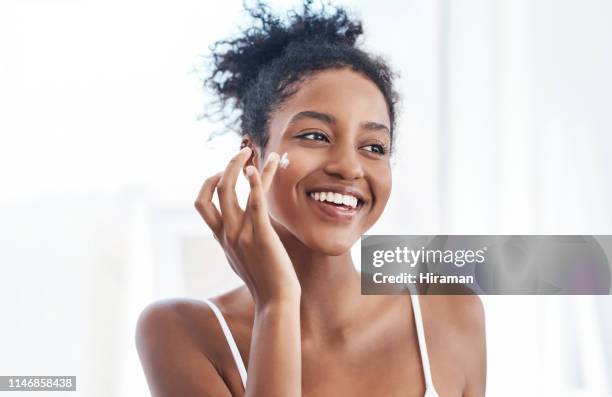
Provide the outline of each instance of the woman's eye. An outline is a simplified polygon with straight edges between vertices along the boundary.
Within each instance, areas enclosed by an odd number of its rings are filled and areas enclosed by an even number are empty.
[[[309,132],[298,136],[301,138],[305,138],[308,140],[315,140],[320,141],[322,140],[329,141],[326,135],[322,133],[318,132]],[[307,138],[305,137],[310,137],[308,136],[313,137],[315,138]]]
[[[383,155],[387,153],[387,149],[384,145],[378,144],[371,144],[363,147],[368,148],[368,147],[372,148],[371,150],[365,149],[367,150],[378,154]]]
[[[329,142],[329,138],[323,133],[319,132],[313,132],[309,132],[298,136],[298,138],[313,141],[324,141]],[[384,155],[388,153],[388,150],[386,146],[382,144],[372,144],[363,146],[366,150],[374,153],[380,155]]]

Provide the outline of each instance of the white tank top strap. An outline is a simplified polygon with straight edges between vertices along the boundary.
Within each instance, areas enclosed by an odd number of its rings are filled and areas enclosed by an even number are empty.
[[[433,381],[427,348],[425,335],[419,298],[419,295],[415,293],[411,293],[410,296],[414,314],[416,326],[418,340],[422,364],[426,387],[425,397],[438,397],[438,394],[434,386]]]
[[[411,294],[410,296],[414,314],[422,364],[425,379],[426,387],[425,397],[439,397],[433,382],[427,349],[421,312],[419,299],[417,294]],[[207,303],[217,318],[229,346],[244,387],[246,389],[247,372],[243,361],[240,355],[237,345],[225,320],[220,310],[213,302],[205,298],[202,300]]]
[[[239,350],[235,341],[232,335],[228,325],[218,307],[213,302],[208,299],[204,298],[203,301],[207,303],[217,318],[219,322],[226,339],[229,346],[242,381],[243,386],[246,390],[246,385],[247,373],[246,368],[240,354]]]

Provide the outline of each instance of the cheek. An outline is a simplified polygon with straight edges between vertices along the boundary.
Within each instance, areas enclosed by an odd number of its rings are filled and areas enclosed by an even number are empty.
[[[392,188],[392,180],[391,173],[389,172],[383,175],[385,176],[380,181],[380,189],[382,193],[381,194],[383,198],[384,202],[384,204],[386,204],[390,196]]]
[[[309,156],[307,151],[301,150],[296,150],[282,151],[282,150],[278,153],[283,157],[284,153],[287,153],[287,160],[284,167],[280,163],[274,177],[274,182],[280,188],[289,190],[295,190],[296,185],[317,168],[317,160],[313,158],[312,154]]]
[[[390,197],[392,186],[392,179],[390,169],[381,170],[377,173],[371,175],[375,175],[370,180],[370,185],[375,197],[371,211],[374,218],[377,219],[383,212]]]
[[[301,180],[310,172],[308,167],[307,158],[303,158],[297,153],[288,152],[289,163],[285,169],[279,166],[273,178],[268,195],[269,210],[276,219],[284,223],[282,217],[288,215],[295,216],[296,206],[300,197],[304,192],[302,191],[303,187],[297,184]],[[281,155],[285,152],[280,152]]]

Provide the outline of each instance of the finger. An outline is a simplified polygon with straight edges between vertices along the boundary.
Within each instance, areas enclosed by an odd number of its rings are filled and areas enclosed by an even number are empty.
[[[251,152],[251,148],[245,147],[238,152],[229,162],[217,186],[217,189],[223,222],[225,232],[227,236],[234,236],[240,226],[239,223],[243,213],[239,205],[235,189],[236,182],[240,171],[246,162],[250,158]]]
[[[267,159],[262,172],[261,176],[262,184],[264,192],[268,192],[274,176],[278,167],[279,161],[279,157],[278,153],[274,152],[270,152]]]
[[[270,225],[266,199],[261,177],[259,173],[255,167],[250,165],[246,168],[245,172],[248,179],[251,190],[247,205],[247,213],[250,218],[256,233],[257,230],[261,231]]]
[[[222,176],[223,172],[220,172],[206,179],[195,201],[195,206],[198,211],[207,224],[211,229],[217,238],[218,237],[223,225],[221,215],[212,201],[214,191],[218,183]]]

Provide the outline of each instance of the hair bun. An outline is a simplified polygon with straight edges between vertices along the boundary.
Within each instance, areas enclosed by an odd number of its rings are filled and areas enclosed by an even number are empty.
[[[333,13],[328,13],[324,3],[320,11],[315,13],[312,9],[313,0],[304,0],[302,13],[298,13],[294,10],[288,11],[286,23],[271,13],[270,7],[259,0],[253,7],[243,6],[255,22],[254,26],[247,28],[239,37],[217,41],[210,47],[213,65],[213,72],[206,84],[211,87],[223,102],[230,99],[234,99],[238,108],[250,85],[263,67],[282,55],[285,50],[291,43],[313,41],[355,47],[356,40],[363,32],[361,21],[351,20],[344,9],[335,7]]]

